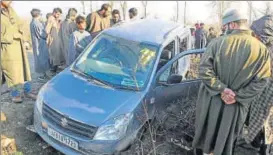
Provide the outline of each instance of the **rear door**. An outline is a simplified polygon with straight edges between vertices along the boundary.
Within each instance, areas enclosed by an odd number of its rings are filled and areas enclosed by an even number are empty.
[[[191,43],[192,44],[190,29],[189,31],[189,29],[185,29],[183,32],[183,33],[178,34],[178,42],[179,48],[178,46],[179,52],[180,53],[184,52],[191,49],[192,49]]]

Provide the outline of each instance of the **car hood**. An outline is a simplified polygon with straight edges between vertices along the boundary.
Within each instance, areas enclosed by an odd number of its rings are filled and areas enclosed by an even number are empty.
[[[144,96],[144,92],[137,92],[117,89],[109,88],[97,85],[92,82],[89,82],[84,78],[73,73],[68,69],[67,69],[62,72],[56,76],[50,81],[46,85],[44,89],[43,96],[44,103],[48,105],[52,108],[65,115],[75,120],[94,126],[98,126],[110,118],[133,111],[134,109],[140,102]]]

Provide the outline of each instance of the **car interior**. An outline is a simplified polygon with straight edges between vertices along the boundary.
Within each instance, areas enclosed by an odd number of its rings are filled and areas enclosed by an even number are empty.
[[[180,40],[180,43],[179,50],[181,54],[182,52],[187,50],[188,49],[187,45],[188,47],[187,43],[188,45],[188,37],[186,37],[182,39],[178,39]]]
[[[170,61],[172,59],[175,52],[175,41],[172,41],[171,43],[166,46],[163,50],[161,54],[159,63],[157,69],[157,71]]]

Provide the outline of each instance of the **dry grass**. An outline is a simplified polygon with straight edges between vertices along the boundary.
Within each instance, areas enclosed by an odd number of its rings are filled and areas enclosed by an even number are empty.
[[[191,154],[193,153],[183,148],[191,148],[191,142],[193,138],[194,134],[194,130],[195,110],[195,98],[192,99],[188,98],[179,100],[169,103],[164,104],[161,110],[156,113],[156,120],[150,124],[151,125],[146,124],[146,131],[143,132],[143,136],[137,138],[134,145],[127,151],[122,154],[126,155],[172,155],[182,154],[184,155]],[[182,138],[186,143],[183,143],[183,145],[174,145],[174,141],[180,143]]]
[[[187,74],[186,77],[187,80],[191,80],[198,79],[199,73],[199,66],[201,59],[201,55],[199,54],[195,55],[191,55],[190,58],[190,69]]]

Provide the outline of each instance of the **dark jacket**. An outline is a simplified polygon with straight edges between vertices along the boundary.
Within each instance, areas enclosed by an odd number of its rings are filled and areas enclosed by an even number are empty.
[[[216,34],[212,34],[210,33],[207,38],[207,42],[206,46],[214,39],[217,37]]]
[[[197,30],[196,29],[195,36],[195,48],[198,49],[206,47],[207,43],[207,31],[205,29],[201,29],[201,28]]]

